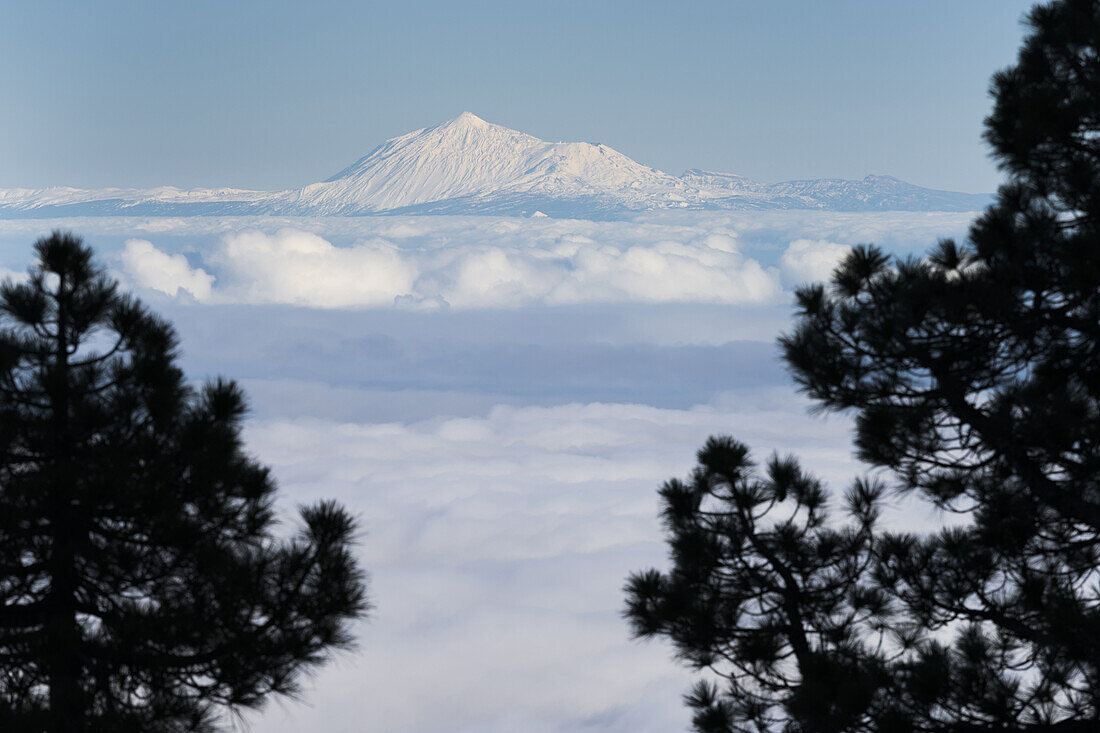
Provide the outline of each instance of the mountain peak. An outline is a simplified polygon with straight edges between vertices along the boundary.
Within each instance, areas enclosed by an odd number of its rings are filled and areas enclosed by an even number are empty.
[[[388,211],[451,213],[520,213],[527,215],[536,210],[558,217],[585,216],[604,217],[614,212],[672,209],[793,208],[859,211],[876,210],[976,211],[988,204],[989,197],[924,189],[888,176],[869,176],[861,180],[831,179],[762,184],[734,174],[691,169],[679,177],[642,165],[606,145],[578,142],[551,142],[487,121],[467,110],[452,119],[390,139],[328,180],[281,192],[154,189],[83,191],[55,189],[48,191],[0,190],[0,220],[8,212],[56,210],[135,214],[185,211],[234,214],[263,213],[318,215],[354,215]]]
[[[600,197],[617,200],[625,196],[632,201],[673,193],[679,195],[686,186],[676,178],[641,165],[606,146],[587,143],[549,143],[522,132],[488,122],[467,110],[451,120],[391,139],[327,181],[305,189],[297,200],[308,199],[315,208],[331,212],[391,210],[454,199],[518,197],[530,200]]]
[[[456,117],[438,126],[440,127],[453,128],[466,128],[485,129],[493,126],[493,125],[469,111],[464,111]]]

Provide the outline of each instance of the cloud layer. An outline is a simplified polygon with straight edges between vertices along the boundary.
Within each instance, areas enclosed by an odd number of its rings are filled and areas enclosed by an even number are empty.
[[[361,649],[326,666],[305,691],[306,704],[284,701],[248,719],[265,732],[393,730],[415,733],[572,732],[653,733],[686,729],[690,718],[680,699],[690,680],[665,645],[633,643],[620,616],[623,580],[630,571],[666,563],[658,520],[656,489],[667,477],[685,475],[706,436],[725,432],[748,442],[761,460],[772,450],[793,451],[836,488],[854,476],[847,419],[808,417],[777,358],[773,338],[791,323],[784,287],[825,276],[844,247],[866,241],[906,255],[966,229],[966,215],[809,212],[729,212],[718,215],[669,215],[624,222],[530,221],[489,217],[381,217],[354,219],[88,219],[65,221],[0,221],[0,268],[23,269],[32,239],[58,226],[79,232],[180,331],[185,371],[196,379],[225,374],[244,381],[255,407],[247,434],[249,450],[273,467],[283,492],[281,509],[327,496],[340,499],[362,518],[366,532],[359,552],[372,574],[376,616],[357,631]],[[934,520],[921,508],[897,506],[888,520],[901,528]]]
[[[565,731],[590,729],[631,733],[685,730],[689,718],[679,699],[690,678],[663,644],[633,643],[621,618],[622,584],[628,572],[666,563],[658,520],[656,488],[667,478],[686,475],[702,442],[713,433],[731,433],[751,443],[762,460],[773,449],[799,451],[809,468],[835,483],[846,483],[857,470],[846,450],[848,422],[807,417],[804,403],[785,390],[771,390],[681,410],[624,404],[568,404],[549,407],[498,406],[479,416],[433,418],[411,422],[363,423],[303,418],[262,421],[248,429],[248,446],[273,466],[288,505],[334,495],[362,517],[366,530],[360,556],[372,572],[377,615],[360,629],[361,651],[322,671],[308,693],[309,707],[287,704],[255,719],[257,729],[271,732],[317,730],[341,733],[364,730],[439,731]]]
[[[138,285],[174,296],[183,289],[200,302],[279,303],[320,308],[391,306],[434,309],[505,308],[536,304],[565,305],[594,302],[630,302],[653,303],[690,302],[733,304],[774,301],[781,291],[777,272],[739,254],[734,238],[714,233],[689,241],[626,242],[572,235],[528,243],[483,242],[433,247],[399,247],[389,240],[373,239],[341,247],[311,232],[284,228],[270,234],[255,229],[227,235],[203,259],[216,273],[217,282],[203,269],[190,267],[182,255],[169,255],[146,240],[129,240],[122,253],[123,269]]]
[[[854,213],[798,211],[748,212],[664,213],[611,222],[466,216],[326,218],[229,217],[162,218],[92,218],[57,221],[0,221],[0,248],[9,254],[0,264],[19,268],[26,260],[26,242],[59,224],[87,235],[99,249],[118,241],[114,260],[132,285],[186,300],[212,304],[267,303],[323,308],[394,308],[427,311],[611,303],[759,305],[785,302],[784,287],[827,276],[839,253],[853,244],[872,242],[898,253],[921,252],[942,236],[964,237],[971,214],[915,212]]]

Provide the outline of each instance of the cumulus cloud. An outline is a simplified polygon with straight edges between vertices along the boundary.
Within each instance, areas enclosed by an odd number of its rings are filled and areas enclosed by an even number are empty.
[[[205,303],[283,303],[325,308],[390,308],[425,311],[600,303],[674,303],[757,304],[783,302],[781,287],[824,274],[830,248],[870,241],[896,253],[921,253],[941,237],[964,237],[974,214],[931,212],[746,211],[742,212],[664,212],[644,214],[619,222],[472,216],[395,216],[336,218],[248,217],[100,217],[43,221],[18,220],[0,221],[0,265],[20,266],[27,261],[27,242],[55,225],[75,229],[101,251],[138,236],[168,258],[185,249],[197,267],[189,270],[181,259],[166,274],[163,257],[132,258],[122,266],[133,281],[161,291],[205,293],[205,275],[216,278]],[[818,245],[810,251],[791,250],[791,244],[805,240]]]
[[[216,273],[217,286],[203,269],[191,269],[182,255],[169,255],[143,240],[128,242],[121,260],[126,271],[138,284],[171,294],[184,288],[201,300],[249,303],[281,303],[322,308],[389,306],[433,310],[444,308],[506,308],[540,304],[563,305],[586,303],[763,303],[775,301],[781,292],[777,271],[741,254],[733,237],[721,234],[695,234],[683,240],[648,240],[631,227],[624,231],[606,227],[590,234],[562,233],[550,229],[530,234],[503,220],[477,237],[398,244],[376,237],[340,246],[312,232],[285,228],[271,234],[255,229],[223,235],[202,261]],[[408,234],[410,230],[391,227],[392,234]]]
[[[780,259],[784,280],[793,285],[809,282],[828,281],[840,260],[850,251],[850,247],[832,242],[821,240],[798,239],[790,243]]]
[[[192,268],[182,254],[168,254],[159,250],[148,240],[132,239],[126,242],[121,254],[123,266],[129,275],[142,286],[176,297],[182,289],[197,300],[202,301],[208,300],[211,295],[214,278],[201,268]]]
[[[620,249],[608,247],[578,248],[570,253],[568,264],[572,277],[561,279],[547,295],[547,301],[554,303],[577,303],[592,300],[640,302],[681,302],[758,303],[773,300],[780,290],[774,271],[767,270],[754,260],[741,257],[731,238],[709,236],[700,241],[688,243],[664,241],[647,246],[637,245]]]
[[[381,240],[368,241],[352,247],[340,248],[315,234],[298,230],[284,229],[269,235],[255,229],[225,236],[219,248],[209,258],[227,285],[219,291],[219,299],[240,302],[281,303],[326,308],[384,305],[392,305],[395,298],[410,293],[417,269],[415,261],[402,255],[392,244]]]

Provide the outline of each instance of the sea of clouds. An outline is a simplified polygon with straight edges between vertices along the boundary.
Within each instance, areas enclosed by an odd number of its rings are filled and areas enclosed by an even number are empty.
[[[599,303],[678,303],[759,304],[781,302],[785,286],[825,277],[850,245],[872,241],[894,250],[965,232],[969,214],[796,212],[667,214],[613,222],[492,217],[401,217],[280,219],[276,218],[87,219],[68,222],[88,235],[95,231],[125,238],[114,256],[116,267],[136,286],[205,303],[276,303],[317,308],[475,309]],[[37,222],[0,222],[0,232],[35,231]]]
[[[134,218],[0,221],[0,273],[17,277],[30,260],[33,239],[61,227],[83,234],[112,272],[178,327],[184,368],[196,381],[224,374],[241,380],[254,408],[246,434],[249,450],[273,468],[287,515],[300,503],[335,496],[362,518],[360,556],[372,575],[373,616],[358,628],[359,650],[339,656],[308,683],[301,701],[282,701],[243,719],[264,732],[397,730],[411,733],[585,731],[632,733],[685,730],[691,717],[679,698],[692,680],[665,644],[633,642],[621,617],[623,581],[629,572],[666,563],[655,493],[662,481],[689,473],[696,451],[710,434],[731,434],[751,445],[757,458],[791,452],[838,490],[866,469],[852,459],[848,416],[812,414],[791,383],[773,342],[791,324],[791,291],[799,283],[824,278],[850,245],[873,242],[896,254],[920,253],[942,236],[964,237],[971,215],[925,213],[727,212],[654,215],[618,222],[472,217],[379,217],[354,219]],[[895,527],[915,527],[942,520],[926,508],[898,498],[887,516]]]

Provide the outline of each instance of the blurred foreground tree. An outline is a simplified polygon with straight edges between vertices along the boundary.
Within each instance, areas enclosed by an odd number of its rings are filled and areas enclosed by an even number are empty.
[[[267,469],[246,455],[239,437],[246,403],[236,384],[220,380],[194,392],[176,365],[177,343],[172,328],[125,294],[92,263],[92,251],[73,235],[58,232],[35,243],[37,258],[27,282],[0,285],[0,729],[33,731],[212,731],[220,708],[257,708],[268,694],[294,694],[298,675],[324,661],[331,650],[349,646],[348,623],[366,612],[365,577],[350,554],[356,524],[340,506],[330,502],[301,509],[304,526],[287,541],[274,537],[274,486]]]
[[[1029,16],[1030,31],[1016,65],[994,77],[995,106],[985,134],[1010,181],[972,227],[968,242],[942,241],[925,259],[894,260],[873,247],[858,247],[841,263],[830,284],[799,289],[797,327],[780,341],[798,384],[825,409],[855,411],[858,456],[893,473],[900,490],[915,493],[965,520],[959,526],[926,535],[880,533],[871,542],[866,573],[843,576],[856,600],[875,590],[875,621],[886,630],[881,647],[872,630],[858,628],[868,610],[850,599],[839,617],[822,615],[816,588],[829,584],[837,571],[804,562],[822,530],[808,520],[782,531],[799,536],[798,553],[782,558],[796,582],[787,606],[774,605],[765,617],[743,605],[764,600],[762,551],[739,526],[715,528],[722,541],[683,552],[711,516],[696,506],[681,517],[666,486],[665,513],[673,544],[673,571],[632,577],[628,614],[640,635],[668,634],[686,658],[701,667],[712,659],[696,649],[722,652],[745,669],[755,688],[767,683],[765,719],[727,666],[716,670],[729,681],[728,690],[695,695],[700,730],[1100,731],[1100,1],[1063,0],[1036,7]],[[859,697],[840,695],[795,653],[799,619],[833,666],[850,655],[858,671],[832,682]],[[763,624],[777,637],[762,659],[736,645],[744,633]],[[846,717],[802,702],[826,689]],[[747,565],[750,575],[702,574],[719,556],[723,565]],[[734,612],[720,604],[700,613],[709,598],[742,599]],[[719,516],[739,513],[743,499],[726,498]],[[831,633],[853,642],[841,651],[825,643]]]

